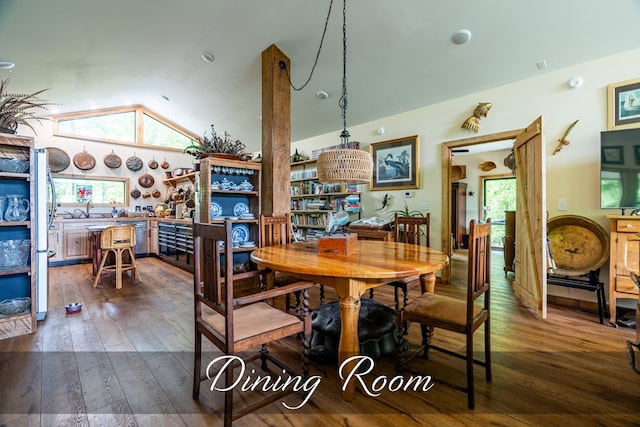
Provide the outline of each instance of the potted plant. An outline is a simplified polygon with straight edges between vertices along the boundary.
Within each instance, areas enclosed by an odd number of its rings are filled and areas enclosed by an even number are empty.
[[[405,217],[409,217],[424,216],[424,215],[421,211],[417,210],[409,210],[406,200],[404,203],[404,209],[391,211],[392,216],[394,217],[396,212],[400,216]]]
[[[215,154],[222,157],[237,158],[242,158],[246,156],[252,157],[244,152],[245,146],[241,141],[231,139],[226,132],[221,136],[218,135],[212,123],[211,128],[211,137],[208,137],[205,132],[202,139],[195,141],[184,149],[184,152],[193,156],[197,159],[205,158]]]
[[[36,115],[33,110],[40,109],[47,110],[46,106],[55,104],[41,99],[37,96],[48,89],[43,89],[30,94],[14,94],[8,92],[8,87],[11,77],[10,73],[6,78],[0,81],[0,132],[15,134],[17,130],[18,125],[24,125],[28,127],[35,133],[37,133],[28,120],[35,120],[42,124],[41,120],[48,118]]]

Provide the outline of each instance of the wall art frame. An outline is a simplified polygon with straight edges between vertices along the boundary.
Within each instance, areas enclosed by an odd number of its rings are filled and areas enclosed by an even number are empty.
[[[640,78],[610,84],[607,89],[608,130],[615,130],[640,127]]]
[[[406,137],[385,141],[370,144],[369,148],[373,159],[374,167],[372,179],[370,186],[370,190],[388,190],[415,189],[419,188],[420,183],[419,176],[419,150],[420,140],[419,135],[414,135]]]

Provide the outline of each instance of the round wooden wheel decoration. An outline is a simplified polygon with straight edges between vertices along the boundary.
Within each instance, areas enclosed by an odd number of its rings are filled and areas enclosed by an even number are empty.
[[[571,276],[582,275],[599,268],[606,262],[609,256],[609,240],[606,231],[597,223],[590,219],[575,215],[567,215],[551,218],[547,223],[549,247],[550,252],[557,268],[553,273]]]

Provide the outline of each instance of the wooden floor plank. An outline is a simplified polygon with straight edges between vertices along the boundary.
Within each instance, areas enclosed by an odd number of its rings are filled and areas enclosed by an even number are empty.
[[[122,289],[116,290],[111,277],[106,277],[98,288],[93,288],[90,263],[50,269],[50,301],[46,320],[39,322],[36,334],[0,340],[0,425],[190,425],[221,425],[222,394],[209,391],[207,381],[202,384],[200,401],[191,400],[193,326],[192,275],[151,256],[138,261],[145,282],[124,282]],[[635,330],[625,328],[615,329],[599,323],[596,315],[564,307],[549,307],[549,320],[538,320],[515,300],[509,280],[504,275],[499,257],[494,257],[495,267],[492,272],[492,316],[493,382],[486,384],[481,368],[476,369],[476,411],[467,410],[465,394],[440,384],[427,392],[391,392],[383,389],[380,396],[370,397],[359,384],[354,402],[342,401],[336,365],[312,365],[310,374],[322,377],[320,385],[307,405],[296,411],[287,410],[279,401],[235,422],[234,427],[287,425],[292,427],[331,426],[445,425],[449,426],[522,425],[635,425],[640,404],[640,377],[632,372],[625,356],[624,342],[635,338]],[[434,354],[423,365],[427,373],[464,379],[462,361]],[[292,366],[299,366],[300,343],[292,338],[271,345],[271,351],[283,355]],[[465,268],[453,260],[453,285],[436,287],[443,294],[460,295],[464,288]],[[371,378],[395,376],[393,354],[377,360]],[[460,349],[465,345],[456,334],[436,330],[438,343]],[[383,287],[375,291],[375,298],[389,306],[393,303],[392,291]],[[63,305],[77,301],[84,303],[82,312],[67,316]],[[406,339],[415,346],[420,340],[418,328],[413,324]],[[319,288],[313,288],[311,307],[319,305]],[[477,352],[482,350],[482,332],[476,334]],[[284,401],[294,404],[303,398],[293,394]],[[326,301],[335,300],[335,292],[326,288]],[[419,295],[418,288],[410,290],[410,299]]]

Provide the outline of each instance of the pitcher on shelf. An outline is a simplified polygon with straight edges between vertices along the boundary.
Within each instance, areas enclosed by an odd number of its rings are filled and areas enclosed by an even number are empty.
[[[28,199],[23,197],[19,195],[7,195],[7,208],[3,218],[7,221],[25,221],[28,217],[30,203]]]

